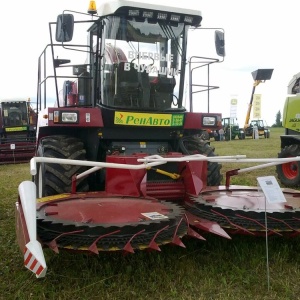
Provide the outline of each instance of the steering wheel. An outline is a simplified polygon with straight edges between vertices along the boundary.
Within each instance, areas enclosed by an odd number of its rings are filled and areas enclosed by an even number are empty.
[[[13,125],[20,125],[22,121],[21,118],[21,114],[18,112],[13,111],[15,112],[10,112],[9,114],[9,118]]]
[[[136,57],[132,59],[130,63],[132,63],[136,60],[140,61],[139,62],[139,65],[145,65],[147,69],[148,68],[154,65],[154,61],[153,57],[147,56],[149,55],[144,55],[144,56],[140,58],[139,56]],[[149,59],[152,62],[150,63],[149,64]]]

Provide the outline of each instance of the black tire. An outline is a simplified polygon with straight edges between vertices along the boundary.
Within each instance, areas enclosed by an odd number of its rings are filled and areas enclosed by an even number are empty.
[[[37,174],[34,179],[37,187],[37,197],[42,197],[71,192],[72,180],[72,176],[86,170],[86,167],[74,165],[66,165],[41,163],[38,166]],[[79,139],[73,137],[62,135],[56,135],[43,138],[39,144],[37,154],[38,157],[46,157],[79,160],[86,160],[86,153],[83,142]],[[82,178],[76,181],[76,190],[79,192],[84,192],[90,190],[86,178]]]
[[[291,162],[283,164],[277,165],[276,168],[277,176],[280,181],[284,186],[289,187],[296,187],[300,186],[300,162],[298,161],[293,161],[295,162]],[[300,155],[300,145],[291,145],[284,147],[280,153],[278,154],[278,158],[284,158],[298,156]]]
[[[241,140],[245,139],[245,133],[239,133],[238,138]]]
[[[217,156],[214,152],[215,148],[210,146],[208,142],[201,139],[190,136],[186,137],[183,137],[180,141],[180,148],[183,154],[187,154],[189,155],[197,153],[210,157]],[[220,170],[221,170],[222,166],[221,164],[213,162],[208,162],[207,165],[207,186],[218,186],[221,184],[223,177]]]
[[[207,131],[203,131],[199,137],[200,138],[204,140],[210,141],[208,140],[210,140],[210,136],[208,132]]]

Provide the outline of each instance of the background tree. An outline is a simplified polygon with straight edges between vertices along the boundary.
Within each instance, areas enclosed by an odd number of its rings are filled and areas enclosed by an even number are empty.
[[[276,120],[274,125],[277,127],[281,127],[282,125],[281,117],[281,113],[280,110],[279,110],[276,115]]]

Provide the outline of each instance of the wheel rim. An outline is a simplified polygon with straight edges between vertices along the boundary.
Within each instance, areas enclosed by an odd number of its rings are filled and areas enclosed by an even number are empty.
[[[285,177],[289,179],[295,179],[298,175],[299,172],[297,163],[295,162],[291,162],[283,164],[282,165],[282,170]]]

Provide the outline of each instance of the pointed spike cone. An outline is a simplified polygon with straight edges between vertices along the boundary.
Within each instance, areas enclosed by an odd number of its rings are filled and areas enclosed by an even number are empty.
[[[131,245],[129,241],[124,247],[123,250],[124,251],[128,253],[135,253],[134,250]]]
[[[181,247],[186,248],[186,246],[182,243],[181,239],[177,236],[174,236],[172,242],[173,244]]]
[[[26,244],[26,246],[24,256],[24,266],[35,274],[37,278],[41,278],[45,276],[47,271],[47,268],[43,252],[41,245],[38,241],[30,241],[30,242]]]
[[[228,239],[232,239],[231,238],[224,229],[222,229],[220,225],[214,222],[210,222],[211,221],[207,222],[201,222],[193,225],[196,227],[203,230],[220,236]]]
[[[93,253],[98,255],[99,254],[98,247],[97,249],[96,243],[94,243],[88,248],[90,252],[91,251]]]
[[[148,244],[149,249],[159,251],[161,251],[160,247],[158,245],[155,241],[152,240],[149,245]]]
[[[196,231],[189,227],[188,230],[187,235],[198,239],[206,241],[206,239],[202,236],[196,232]]]
[[[227,233],[225,230],[223,230],[219,224],[215,222],[204,219],[201,218],[189,212],[186,212],[187,220],[190,225],[200,229],[204,231],[212,233],[223,237],[228,239],[232,239],[231,238]]]

